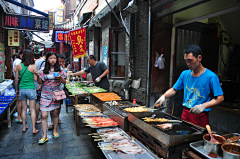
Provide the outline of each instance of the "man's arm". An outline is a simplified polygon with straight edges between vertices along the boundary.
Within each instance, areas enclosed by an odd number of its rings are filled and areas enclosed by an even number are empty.
[[[81,71],[74,73],[73,72],[73,76],[80,76],[86,73],[84,70],[81,70]]]
[[[107,69],[102,73],[103,74],[98,77],[101,79],[106,76],[109,72],[109,69]]]
[[[37,75],[35,73],[37,70],[37,66],[35,64],[33,69],[34,75],[34,81],[35,81],[39,80],[37,79]]]
[[[214,98],[208,102],[201,104],[206,108],[204,109],[209,108],[210,108],[219,104],[223,102],[224,100],[224,96],[223,95],[219,95],[221,96],[216,96],[218,97]]]
[[[177,92],[177,89],[176,91],[173,87],[171,88],[164,93],[163,95],[166,99],[167,98],[174,96]]]

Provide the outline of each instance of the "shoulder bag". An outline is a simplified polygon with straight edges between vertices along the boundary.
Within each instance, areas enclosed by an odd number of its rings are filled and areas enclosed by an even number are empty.
[[[27,67],[22,75],[22,77],[19,76],[18,81],[18,87],[19,87],[21,80],[21,79],[26,71],[28,67]]]
[[[64,90],[56,90],[54,91],[53,92],[53,101],[58,101],[62,100],[66,98],[66,94],[65,94]]]

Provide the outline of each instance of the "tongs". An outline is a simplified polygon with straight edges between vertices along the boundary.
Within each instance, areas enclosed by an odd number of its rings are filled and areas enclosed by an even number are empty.
[[[158,107],[158,110],[153,113],[155,113],[160,112],[168,107]],[[155,118],[156,116],[156,114],[154,114],[149,118]]]

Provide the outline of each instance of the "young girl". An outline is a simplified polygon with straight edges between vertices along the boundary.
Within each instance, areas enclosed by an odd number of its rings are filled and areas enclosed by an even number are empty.
[[[15,85],[16,86],[15,89],[17,96],[19,93],[19,100],[21,101],[22,111],[21,109],[21,114],[23,125],[23,130],[21,131],[25,132],[29,128],[27,127],[26,126],[26,120],[27,102],[27,98],[29,101],[31,116],[32,126],[33,130],[33,134],[39,133],[37,132],[39,131],[35,128],[36,114],[35,101],[37,97],[36,95],[36,91],[35,87],[34,80],[36,81],[37,80],[37,76],[33,73],[38,70],[37,69],[36,65],[34,65],[34,59],[33,54],[31,50],[25,50],[23,54],[22,61],[22,63],[21,63],[16,66]],[[18,79],[19,75],[21,76],[21,80],[19,86],[19,91],[18,88]]]
[[[40,102],[40,107],[42,119],[41,125],[42,124],[43,137],[39,140],[38,144],[44,144],[47,140],[48,142],[47,133],[47,129],[48,125],[47,124],[48,112],[51,111],[53,112],[53,126],[54,124],[53,137],[58,139],[59,135],[57,131],[58,121],[59,120],[58,113],[60,105],[60,101],[53,101],[53,91],[58,90],[61,83],[65,84],[66,80],[66,74],[64,70],[60,68],[60,67],[56,53],[51,52],[47,54],[46,59],[45,67],[39,71],[39,73],[36,72],[39,78],[38,79],[39,84],[43,84]],[[58,77],[54,76],[54,72],[59,72],[59,76]]]

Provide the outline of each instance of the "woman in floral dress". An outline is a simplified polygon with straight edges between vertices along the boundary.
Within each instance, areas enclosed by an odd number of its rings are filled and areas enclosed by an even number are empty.
[[[39,76],[38,80],[39,84],[43,83],[40,103],[40,107],[42,119],[41,125],[42,124],[43,137],[39,140],[38,144],[44,144],[47,140],[48,142],[47,133],[47,129],[48,125],[47,124],[48,112],[51,111],[53,112],[53,122],[54,126],[53,135],[54,139],[59,137],[58,131],[57,133],[58,119],[59,121],[58,113],[60,105],[60,101],[53,101],[53,91],[58,90],[61,83],[65,84],[66,80],[66,74],[64,70],[60,68],[60,66],[58,62],[57,54],[52,52],[51,52],[47,54],[46,59],[45,67],[38,72],[35,73]],[[54,72],[59,72],[59,76],[58,77],[54,76]]]

